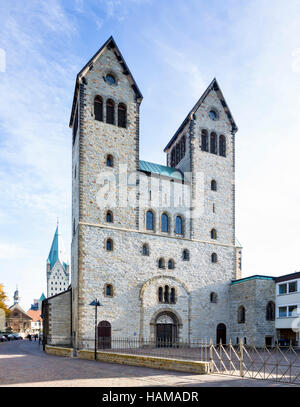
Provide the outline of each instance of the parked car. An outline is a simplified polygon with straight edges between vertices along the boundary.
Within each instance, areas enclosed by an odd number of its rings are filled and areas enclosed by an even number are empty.
[[[8,334],[7,337],[9,341],[11,340],[15,340],[15,338],[13,334]]]
[[[0,334],[0,340],[1,342],[5,342],[9,340],[7,338],[4,334]]]
[[[22,340],[23,339],[22,336],[21,336],[18,334],[12,334],[16,340]]]

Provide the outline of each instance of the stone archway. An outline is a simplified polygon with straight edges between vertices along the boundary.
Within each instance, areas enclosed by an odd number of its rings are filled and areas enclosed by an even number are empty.
[[[178,320],[174,313],[168,311],[164,311],[159,313],[155,321],[155,329],[156,347],[172,347],[177,342],[178,338]]]
[[[190,292],[186,284],[181,281],[177,278],[173,276],[167,275],[163,275],[159,276],[155,276],[146,281],[142,286],[140,291],[139,298],[141,302],[140,309],[140,340],[144,340],[144,330],[148,330],[145,324],[145,317],[147,306],[147,302],[145,306],[144,298],[146,290],[154,283],[158,280],[162,279],[168,282],[170,281],[176,283],[181,287],[185,294],[187,303],[186,306],[187,310],[186,327],[186,336],[188,340],[190,340],[191,330],[190,322],[191,320],[190,316],[191,314],[191,297]],[[151,332],[147,333],[146,340],[148,337],[152,341],[156,341],[156,321],[157,317],[165,312],[170,312],[175,318],[177,325],[176,338],[181,338],[183,324],[182,319],[178,312],[172,307],[166,307],[162,308],[159,305],[159,309],[152,315],[150,322],[150,331]],[[148,316],[149,319],[149,313]]]

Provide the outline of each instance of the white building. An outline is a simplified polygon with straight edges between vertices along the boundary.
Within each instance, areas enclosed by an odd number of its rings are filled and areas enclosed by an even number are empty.
[[[299,345],[299,332],[296,331],[300,326],[300,272],[296,272],[294,273],[282,276],[275,279],[276,283],[276,316],[275,325],[277,332],[277,336],[279,343],[288,345],[292,342],[292,345]]]

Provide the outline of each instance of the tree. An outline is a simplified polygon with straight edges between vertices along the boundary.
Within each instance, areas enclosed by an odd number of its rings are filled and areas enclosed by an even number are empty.
[[[7,316],[10,311],[7,306],[6,303],[7,299],[8,299],[4,291],[4,287],[3,284],[0,284],[0,308],[2,308],[5,312]]]

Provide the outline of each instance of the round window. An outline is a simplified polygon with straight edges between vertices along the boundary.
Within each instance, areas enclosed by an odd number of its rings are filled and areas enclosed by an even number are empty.
[[[212,109],[212,110],[209,111],[209,117],[213,120],[217,120],[218,116],[217,112],[216,111]]]
[[[111,84],[109,85],[113,85],[117,82],[116,81],[115,77],[111,74],[107,74],[105,78],[107,83]]]

